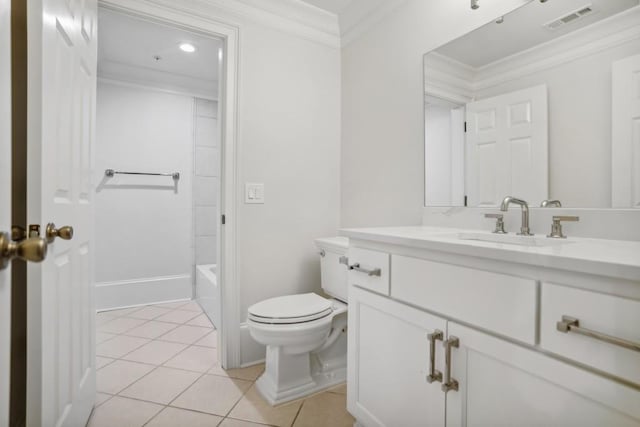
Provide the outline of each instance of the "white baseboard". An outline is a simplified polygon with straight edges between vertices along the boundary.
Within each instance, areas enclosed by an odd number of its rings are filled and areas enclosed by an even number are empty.
[[[240,327],[241,361],[241,366],[244,367],[254,365],[262,362],[265,360],[266,352],[266,347],[258,343],[251,337],[247,323],[242,323]]]
[[[104,310],[184,300],[190,300],[192,297],[192,284],[193,280],[190,274],[173,276],[155,277],[124,281],[96,283],[95,291],[96,297],[96,309],[99,311]]]

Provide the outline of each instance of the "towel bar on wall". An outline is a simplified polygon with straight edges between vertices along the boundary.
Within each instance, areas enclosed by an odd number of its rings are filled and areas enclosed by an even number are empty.
[[[111,178],[118,174],[121,175],[134,175],[157,176],[169,176],[176,180],[180,180],[180,173],[176,172],[172,173],[154,173],[136,172],[116,171],[113,169],[105,169],[105,176]]]

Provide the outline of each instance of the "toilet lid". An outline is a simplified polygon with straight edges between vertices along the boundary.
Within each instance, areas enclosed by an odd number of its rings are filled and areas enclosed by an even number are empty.
[[[250,319],[260,323],[281,324],[287,324],[307,322],[327,316],[332,312],[332,305],[331,301],[313,293],[292,295],[269,299],[256,304],[252,306],[248,309]]]

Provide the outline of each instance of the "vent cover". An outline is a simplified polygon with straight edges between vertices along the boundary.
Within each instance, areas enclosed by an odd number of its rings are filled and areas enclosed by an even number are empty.
[[[592,4],[588,4],[574,11],[554,20],[542,25],[551,30],[555,30],[567,24],[575,22],[595,12],[595,10]]]

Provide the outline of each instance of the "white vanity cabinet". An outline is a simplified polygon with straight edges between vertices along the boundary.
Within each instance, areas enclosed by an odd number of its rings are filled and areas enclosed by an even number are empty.
[[[348,402],[349,410],[362,425],[369,427],[401,427],[443,426],[445,421],[445,395],[440,388],[440,382],[427,382],[431,357],[429,335],[439,331],[444,335],[446,331],[446,320],[354,286],[349,289]],[[435,344],[435,358],[440,361],[444,356],[441,338]]]
[[[459,347],[452,350],[452,377],[459,382],[459,391],[448,391],[446,399],[446,426],[507,426],[618,427],[640,426],[640,395],[638,391],[572,365],[532,350],[449,321],[447,336],[459,338]]]
[[[476,257],[373,241],[357,240],[351,235],[349,263],[367,267],[349,271],[348,408],[361,427],[466,426],[560,426],[564,427],[603,426],[640,426],[640,353],[592,338],[556,330],[556,324],[565,314],[583,318],[585,325],[636,343],[640,339],[640,281],[592,276],[493,260],[482,261]],[[587,283],[591,290],[576,289],[578,283]],[[600,282],[606,282],[601,292],[593,292]],[[443,383],[458,385],[443,392]],[[443,376],[428,379],[433,370]]]

